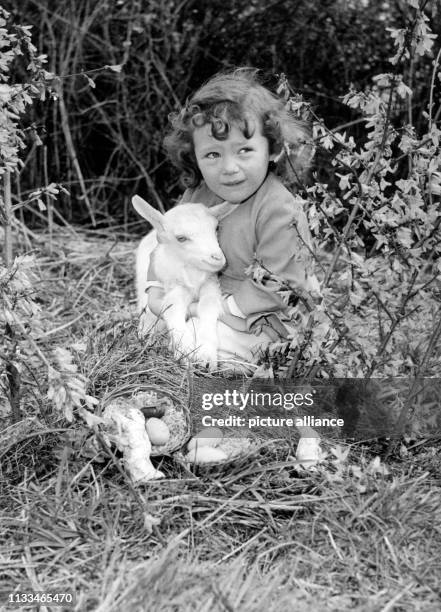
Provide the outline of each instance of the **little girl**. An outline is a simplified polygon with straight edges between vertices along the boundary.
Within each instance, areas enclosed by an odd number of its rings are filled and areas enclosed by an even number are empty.
[[[291,149],[295,173],[300,172],[310,156],[311,147],[307,145],[308,130],[286,110],[283,102],[257,81],[255,70],[239,69],[230,73],[214,76],[193,95],[182,110],[171,118],[172,130],[164,142],[172,161],[182,173],[182,181],[187,188],[181,202],[201,202],[210,207],[223,201],[231,202],[233,210],[219,223],[218,240],[228,262],[219,279],[223,295],[224,312],[218,324],[219,361],[253,364],[271,341],[288,337],[290,331],[282,322],[286,307],[272,282],[261,283],[252,279],[248,269],[256,258],[268,270],[291,285],[306,291],[317,290],[318,284],[314,276],[311,252],[311,238],[301,200],[290,193],[273,171],[277,169],[284,175],[289,164],[286,156],[287,146]],[[149,291],[149,307],[155,315],[161,315],[162,291],[152,287]],[[192,329],[197,328],[198,321],[194,317],[187,323]],[[196,315],[196,304],[190,314]],[[154,280],[149,270],[149,280]]]

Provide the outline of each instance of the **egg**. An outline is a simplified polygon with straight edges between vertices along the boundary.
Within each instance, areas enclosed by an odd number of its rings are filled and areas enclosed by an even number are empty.
[[[208,447],[214,447],[218,445],[221,441],[223,437],[223,434],[220,428],[214,427],[206,427],[198,432],[189,442],[187,447],[189,452],[195,448]]]
[[[301,437],[298,443],[296,454],[296,460],[300,463],[306,466],[313,466],[321,460],[322,456],[320,445],[320,439],[315,437],[311,438]]]
[[[203,446],[194,448],[188,452],[185,458],[188,462],[200,465],[205,464],[221,462],[225,462],[228,458],[228,455],[223,451],[219,449],[208,446]]]
[[[168,427],[161,419],[154,417],[147,419],[145,426],[148,436],[152,445],[158,446],[166,444],[170,438],[170,432]]]

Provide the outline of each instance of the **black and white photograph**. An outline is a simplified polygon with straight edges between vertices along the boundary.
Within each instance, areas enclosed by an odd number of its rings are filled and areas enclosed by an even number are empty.
[[[438,612],[441,604],[441,4],[433,0],[0,0],[0,612]]]

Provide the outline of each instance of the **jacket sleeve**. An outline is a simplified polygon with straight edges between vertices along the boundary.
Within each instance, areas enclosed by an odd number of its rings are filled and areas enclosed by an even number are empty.
[[[312,274],[311,237],[301,199],[288,194],[279,202],[264,202],[259,208],[253,221],[255,225],[256,239],[256,259],[262,263],[265,268],[291,285],[294,290],[296,286],[305,288],[307,275]],[[267,279],[262,283],[247,277],[233,297],[241,311],[248,316],[284,310],[286,306],[277,291],[278,283]]]

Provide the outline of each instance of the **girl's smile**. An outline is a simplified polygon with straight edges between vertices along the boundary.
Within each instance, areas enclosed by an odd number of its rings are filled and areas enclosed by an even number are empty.
[[[199,169],[208,188],[219,197],[232,203],[240,203],[246,200],[257,191],[265,179],[268,171],[268,164],[275,157],[269,154],[269,146],[267,138],[262,135],[260,124],[256,121],[256,128],[251,138],[246,138],[240,129],[232,124],[227,140],[218,140],[212,136],[210,124],[195,128],[193,134],[194,151]]]

